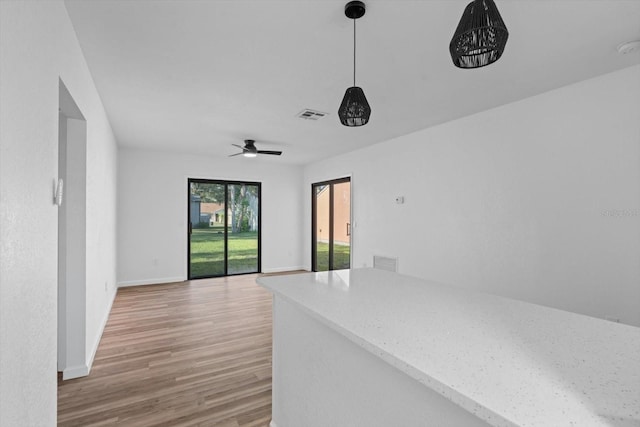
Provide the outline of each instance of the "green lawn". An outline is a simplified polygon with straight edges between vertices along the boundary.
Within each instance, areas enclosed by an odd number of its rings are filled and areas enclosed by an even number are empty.
[[[343,269],[350,268],[350,246],[346,245],[334,245],[334,269]],[[317,266],[317,271],[327,271],[329,267],[329,247],[328,243],[317,242],[317,256],[316,260]]]
[[[191,236],[191,277],[217,276],[224,275],[224,230],[221,225],[209,228],[193,228]],[[258,253],[258,241],[257,232],[244,232],[240,233],[229,233],[228,252],[229,259],[228,274],[258,272],[258,267],[257,257]]]
[[[215,226],[210,228],[193,228],[191,236],[191,277],[224,276],[224,230],[222,226]],[[228,274],[258,272],[257,253],[258,240],[257,232],[244,232],[242,233],[229,233],[228,255],[229,254]],[[334,269],[350,268],[350,246],[334,245]],[[328,270],[329,247],[328,243],[317,243],[317,271],[324,271]]]

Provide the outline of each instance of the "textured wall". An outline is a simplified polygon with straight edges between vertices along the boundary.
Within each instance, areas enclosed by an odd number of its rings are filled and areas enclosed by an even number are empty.
[[[86,338],[89,355],[93,351],[115,289],[115,235],[116,143],[63,3],[56,1],[1,1],[0,6],[0,194],[0,229],[2,237],[0,244],[0,426],[52,426],[56,424],[56,363],[58,210],[53,203],[53,191],[58,172],[58,100],[59,80],[63,81],[87,120],[87,196],[88,220],[86,293],[87,297]]]

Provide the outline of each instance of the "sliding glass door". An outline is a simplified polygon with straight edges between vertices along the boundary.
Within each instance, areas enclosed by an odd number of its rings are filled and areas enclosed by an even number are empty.
[[[227,195],[229,214],[226,230],[227,242],[227,275],[259,272],[259,256],[260,192],[260,184],[238,183],[228,183],[227,188]]]
[[[250,182],[238,182],[211,180],[188,179],[189,199],[188,215],[189,219],[188,247],[188,278],[192,279],[260,272],[260,200],[261,190],[260,183]]]
[[[350,178],[341,179],[316,183],[312,185],[312,221],[313,225],[312,246],[312,265],[313,271],[323,271],[350,268],[351,246],[351,211],[350,207],[351,197]]]

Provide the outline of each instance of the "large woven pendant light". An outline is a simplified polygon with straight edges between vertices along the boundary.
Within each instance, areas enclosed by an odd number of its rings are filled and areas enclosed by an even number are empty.
[[[508,37],[508,31],[493,0],[475,0],[467,5],[450,44],[450,52],[454,65],[460,68],[479,68],[490,64],[496,61],[502,56]]]
[[[366,10],[363,2],[359,1],[350,1],[345,7],[345,15],[349,18],[353,20],[354,28],[354,59],[353,86],[347,89],[341,104],[339,108],[338,115],[342,124],[349,127],[355,127],[367,124],[371,113],[371,109],[368,103],[362,88],[356,86],[355,82],[356,66],[356,26],[355,21],[364,15]]]

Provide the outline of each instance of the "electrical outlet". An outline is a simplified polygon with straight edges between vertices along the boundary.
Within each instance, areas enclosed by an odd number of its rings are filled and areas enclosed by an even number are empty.
[[[108,290],[108,283],[106,280],[104,283],[104,289],[106,293]]]

